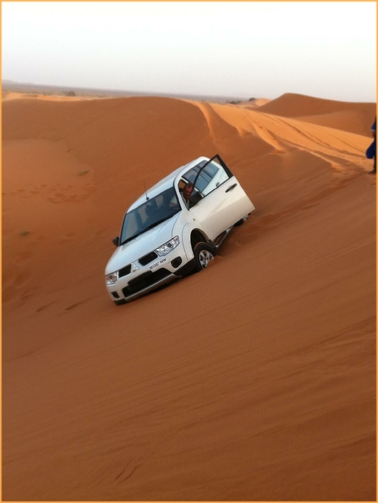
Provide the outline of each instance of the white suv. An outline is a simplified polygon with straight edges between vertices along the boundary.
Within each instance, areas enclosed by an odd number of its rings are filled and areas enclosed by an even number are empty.
[[[125,215],[119,236],[112,241],[118,247],[107,264],[105,271],[106,286],[111,299],[117,304],[123,304],[160,287],[174,280],[206,267],[233,226],[242,223],[255,208],[238,181],[220,157],[216,154],[213,158],[201,157],[179,168],[148,190],[131,205]],[[191,191],[190,199],[186,202],[183,194]]]

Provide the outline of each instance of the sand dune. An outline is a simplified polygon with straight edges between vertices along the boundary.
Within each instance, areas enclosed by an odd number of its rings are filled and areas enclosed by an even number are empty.
[[[375,501],[376,497],[376,344],[376,182],[364,153],[371,140],[370,127],[375,115],[375,103],[343,103],[290,94],[254,107],[149,97],[92,100],[14,96],[3,102],[3,500],[118,501]],[[142,192],[172,170],[201,155],[219,154],[226,160],[257,208],[245,224],[233,230],[209,269],[124,306],[115,307],[106,294],[103,273],[125,210]]]
[[[294,117],[309,122],[366,136],[370,136],[371,118],[375,113],[372,109],[372,103],[366,103],[341,102],[333,100],[324,100],[307,96],[288,93],[279,98],[262,105],[258,110],[268,113],[286,117]]]

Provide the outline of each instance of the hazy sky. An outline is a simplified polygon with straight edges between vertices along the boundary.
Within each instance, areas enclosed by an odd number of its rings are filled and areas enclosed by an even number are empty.
[[[140,2],[2,2],[2,79],[40,84],[163,93],[181,93],[199,95],[218,95],[243,98],[258,97],[274,99],[288,92],[344,101],[376,102],[376,2],[248,2]]]

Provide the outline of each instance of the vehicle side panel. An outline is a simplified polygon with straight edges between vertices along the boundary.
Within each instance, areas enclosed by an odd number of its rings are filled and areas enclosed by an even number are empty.
[[[254,210],[254,206],[242,188],[235,176],[233,176],[201,200],[193,207],[189,211],[192,216],[202,227],[211,240],[214,240],[217,236]]]

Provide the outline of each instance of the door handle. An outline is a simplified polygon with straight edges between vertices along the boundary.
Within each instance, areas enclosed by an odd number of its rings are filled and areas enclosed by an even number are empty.
[[[234,189],[237,185],[237,183],[236,183],[232,185],[225,191],[226,193]]]

